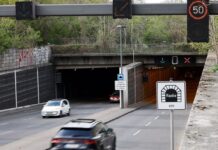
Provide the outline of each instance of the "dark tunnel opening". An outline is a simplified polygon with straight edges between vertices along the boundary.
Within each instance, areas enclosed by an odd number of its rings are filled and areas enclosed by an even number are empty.
[[[118,68],[99,68],[95,69],[87,69],[67,70],[63,70],[61,71],[63,83],[64,92],[62,93],[65,93],[64,97],[70,100],[107,100],[109,95],[114,91],[114,81],[116,80],[118,72]]]
[[[94,69],[81,69],[73,70],[75,69],[60,70],[62,81],[57,84],[57,92],[58,97],[66,98],[70,100],[77,101],[108,101],[109,99],[109,95],[113,93],[115,88],[114,85],[114,81],[117,80],[117,75],[120,69],[116,68],[96,68]],[[195,96],[199,81],[202,73],[203,67],[170,67],[171,69],[168,68],[150,69],[147,82],[144,82],[145,98],[150,97],[155,97],[156,88],[156,82],[160,80],[169,80],[169,77],[173,77],[173,80],[182,81],[186,81],[187,93],[187,98],[189,103],[192,103]]]

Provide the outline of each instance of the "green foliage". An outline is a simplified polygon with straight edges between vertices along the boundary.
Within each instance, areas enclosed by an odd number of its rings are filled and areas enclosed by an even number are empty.
[[[15,21],[11,19],[7,18],[1,18],[0,23],[0,34],[1,32],[0,37],[0,52],[3,52],[5,49],[10,48],[12,42],[14,29],[15,29]]]
[[[74,17],[44,17],[46,18],[41,18],[37,20],[31,21],[33,22],[28,22],[29,25],[37,31],[37,30],[40,31],[43,41],[42,43],[45,44],[49,43],[52,44],[66,44],[72,41],[76,41],[77,39],[80,35],[81,28],[79,23],[78,18]]]
[[[36,46],[37,44],[38,43],[42,41],[40,33],[40,31],[36,31],[30,26],[25,24],[25,22],[21,21],[19,22],[9,18],[1,18],[0,21],[0,51],[2,52],[9,48],[28,48]]]
[[[131,20],[123,19],[114,19],[110,16],[104,16],[92,17],[88,16],[78,17],[69,16],[67,17],[62,16],[60,17],[44,17],[31,21],[17,21],[13,19],[3,18],[5,19],[0,19],[0,51],[4,51],[6,49],[11,47],[20,48],[33,47],[42,44],[52,44],[60,45],[64,44],[68,45],[83,44],[92,44],[99,48],[100,47],[106,48],[114,44],[119,44],[119,30],[115,27],[119,24],[126,26],[126,32],[125,40],[126,44],[139,44],[143,45],[156,44],[154,45],[174,43],[176,49],[189,49],[197,50],[201,52],[206,52],[212,46],[207,43],[196,43],[186,44],[186,16],[134,16]],[[69,4],[90,3],[102,3],[109,2],[106,0],[36,0],[36,2],[44,4],[61,3]],[[16,0],[1,0],[0,4],[14,4]]]
[[[16,0],[0,0],[0,5],[4,5],[15,4]]]
[[[212,47],[211,43],[191,43],[189,44],[191,48],[196,50],[201,53],[205,53],[209,51],[208,50],[212,48]]]
[[[208,70],[210,71],[216,73],[214,72],[218,72],[218,64],[217,64],[213,66]]]
[[[166,30],[169,28],[166,23],[166,22],[163,21],[164,18],[159,17],[155,16],[157,17],[149,17],[147,20],[145,27],[144,38],[144,42],[147,43],[158,43],[167,42],[171,42],[170,35],[168,31]]]

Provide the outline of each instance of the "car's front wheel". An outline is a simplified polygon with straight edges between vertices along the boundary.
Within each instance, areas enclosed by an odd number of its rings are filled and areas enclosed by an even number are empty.
[[[70,108],[67,114],[69,117],[70,115],[70,110],[71,112]]]
[[[63,115],[62,110],[61,112],[60,110],[59,117],[62,117]]]
[[[114,139],[112,147],[112,150],[116,150],[116,139]]]

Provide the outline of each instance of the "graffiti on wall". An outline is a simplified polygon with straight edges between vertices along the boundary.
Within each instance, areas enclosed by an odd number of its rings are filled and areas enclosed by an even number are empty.
[[[0,71],[3,70],[7,70],[12,69],[29,66],[37,65],[42,64],[49,63],[50,59],[51,52],[49,47],[41,47],[37,48],[21,49],[10,49],[1,55],[0,56]]]
[[[17,57],[18,63],[18,67],[22,67],[26,66],[37,65],[47,63],[49,62],[50,54],[50,49],[47,47],[41,47],[39,48],[23,49],[19,50],[18,59]]]

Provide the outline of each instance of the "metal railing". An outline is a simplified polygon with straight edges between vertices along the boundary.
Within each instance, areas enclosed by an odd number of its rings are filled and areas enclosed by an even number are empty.
[[[208,52],[200,52],[197,50],[191,48],[187,45],[167,44],[123,44],[123,49],[122,47],[123,53],[148,54],[185,54],[189,53],[194,54],[205,54]],[[119,44],[113,44],[102,46],[103,45],[87,44],[73,44],[71,45],[55,45],[51,46],[52,52],[54,54],[66,54],[71,53],[71,54],[90,53],[119,53]]]

